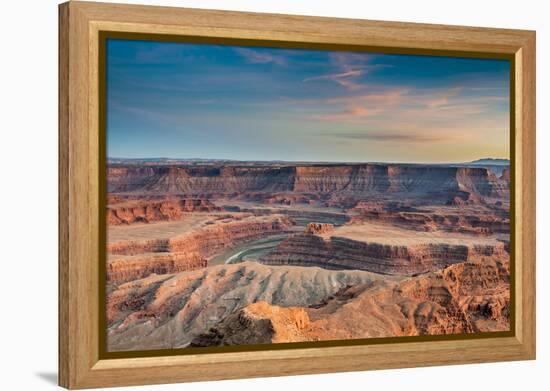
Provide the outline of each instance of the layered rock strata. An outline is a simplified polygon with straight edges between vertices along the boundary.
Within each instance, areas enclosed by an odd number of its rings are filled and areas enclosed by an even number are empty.
[[[509,214],[507,210],[495,210],[484,207],[465,209],[467,202],[463,202],[462,198],[456,197],[447,204],[462,207],[458,211],[453,208],[453,210],[395,210],[379,204],[365,206],[361,202],[349,211],[356,214],[350,219],[349,224],[361,224],[366,221],[378,221],[391,224],[413,230],[426,231],[442,230],[447,232],[470,233],[476,235],[488,235],[492,233],[509,233],[510,225]]]
[[[107,208],[107,223],[110,225],[130,224],[138,222],[146,223],[160,221],[179,220],[185,213],[194,212],[211,212],[221,210],[208,200],[202,199],[181,199],[179,200],[151,200],[133,201],[112,205]]]
[[[159,253],[141,254],[133,256],[119,256],[109,260],[107,264],[107,281],[118,284],[129,281],[143,278],[151,274],[167,274],[199,269],[207,266],[208,262],[206,258],[197,253]]]
[[[307,307],[282,307],[263,302],[254,303],[230,315],[206,333],[199,335],[193,339],[191,346],[197,347],[288,342],[294,342],[423,335],[453,334],[509,330],[510,301],[509,292],[509,271],[507,262],[486,259],[480,261],[457,264],[436,272],[395,283],[360,285],[345,288],[321,303]]]
[[[318,165],[309,166],[291,165],[266,167],[262,166],[148,166],[114,165],[108,167],[108,187],[110,192],[136,192],[156,194],[183,194],[197,196],[210,196],[214,195],[235,196],[253,193],[300,193],[321,194],[344,193],[360,195],[371,194],[413,194],[419,196],[441,197],[447,201],[455,193],[466,192],[485,197],[498,197],[507,196],[508,188],[505,181],[498,178],[485,168],[455,167],[420,165],[362,164],[350,164]]]
[[[438,243],[426,243],[411,245],[396,245],[373,243],[335,236],[326,239],[320,236],[307,233],[293,235],[278,245],[275,251],[261,258],[260,262],[269,265],[317,266],[329,269],[348,269],[363,270],[381,274],[412,275],[436,270],[452,264],[464,262],[485,257],[504,259],[508,259],[505,243],[465,245]]]
[[[272,215],[261,217],[250,217],[240,221],[220,222],[172,237],[147,240],[129,240],[107,244],[107,249],[109,256],[107,270],[107,277],[109,281],[120,283],[131,279],[142,278],[152,273],[173,273],[185,270],[190,270],[207,266],[207,259],[225,249],[249,241],[259,239],[265,236],[277,234],[289,231],[294,224],[288,217],[280,215]]]

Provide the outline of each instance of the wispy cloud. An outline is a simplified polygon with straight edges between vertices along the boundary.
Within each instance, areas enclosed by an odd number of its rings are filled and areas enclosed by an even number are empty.
[[[363,74],[363,70],[350,70],[348,71],[339,73],[329,74],[305,78],[303,81],[306,82],[318,80],[330,80],[337,81],[340,79],[351,77],[359,76]]]
[[[312,116],[313,119],[328,121],[354,122],[378,115],[383,113],[403,100],[408,90],[404,89],[399,89],[395,90],[384,91],[354,96],[338,97],[327,99],[322,103],[329,105],[336,105],[337,110]]]
[[[297,104],[309,104],[317,109],[318,113],[309,113],[307,118],[311,120],[330,121],[345,123],[356,123],[360,124],[370,122],[375,118],[380,119],[384,118],[388,121],[404,120],[412,122],[439,123],[456,121],[463,122],[466,117],[482,115],[495,110],[495,103],[506,104],[507,99],[500,97],[461,95],[464,89],[462,86],[439,88],[406,88],[408,87],[386,89],[373,85],[368,89],[376,91],[367,93],[343,96],[338,96],[299,102]]]
[[[283,56],[277,55],[272,52],[264,51],[241,47],[236,47],[232,49],[244,58],[248,63],[255,64],[261,64],[272,63],[283,66],[287,65],[287,59]]]
[[[357,69],[338,73],[326,74],[318,76],[310,77],[303,79],[303,82],[308,82],[320,80],[325,80],[332,81],[339,84],[343,87],[351,91],[359,90],[364,86],[363,84],[353,80],[353,78],[359,77],[365,73],[365,69]]]
[[[327,136],[338,138],[354,140],[361,140],[379,142],[432,142],[449,141],[449,136],[440,134],[423,134],[417,133],[413,134],[407,133],[383,132],[379,131],[379,132],[346,133],[337,132],[324,134]]]
[[[432,98],[427,99],[425,103],[429,107],[434,108],[444,106],[449,104],[450,99],[458,95],[464,88],[459,86],[460,87],[449,88],[451,89],[444,90],[438,93]]]
[[[311,117],[317,120],[326,121],[330,121],[345,122],[347,121],[352,122],[358,119],[362,119],[380,114],[384,111],[379,108],[368,109],[364,107],[360,106],[350,106],[344,110],[336,113],[330,114],[324,114]]]
[[[338,70],[334,72],[305,78],[302,82],[323,81],[331,81],[340,85],[350,91],[357,91],[367,87],[359,78],[374,70],[382,68],[389,67],[389,65],[381,64],[370,64],[369,62],[372,57],[361,53],[354,53],[337,52],[331,53],[330,57],[333,64]]]
[[[345,71],[348,71],[354,69],[361,68],[365,66],[372,60],[373,56],[369,54],[364,53],[350,52],[331,52],[330,55],[331,61],[336,65]]]

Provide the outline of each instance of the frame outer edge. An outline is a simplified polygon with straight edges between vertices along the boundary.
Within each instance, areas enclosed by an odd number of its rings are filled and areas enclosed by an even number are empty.
[[[68,299],[69,295],[69,83],[69,3],[63,3],[58,6],[59,27],[58,44],[59,55],[58,60],[58,100],[59,104],[58,113],[59,117],[58,140],[59,155],[58,180],[59,191],[58,200],[58,242],[58,292],[59,296],[58,301],[58,384],[63,387],[68,388],[71,383],[70,346],[70,339],[69,330],[70,320]]]
[[[90,143],[89,136],[94,133],[88,123],[90,115],[88,61],[90,54],[87,43],[89,38],[89,17],[83,10],[82,3],[71,1],[59,5],[59,377],[58,382],[60,386],[70,389],[82,388],[90,379],[91,369],[97,360],[93,343],[93,333],[90,334],[90,320],[95,312],[93,282],[89,277],[89,270],[94,263],[92,249],[90,192],[94,192],[90,180],[92,159],[98,157],[89,153]]]
[[[522,251],[523,272],[521,284],[523,293],[521,306],[523,311],[522,323],[523,327],[523,345],[527,359],[536,359],[536,353],[536,32],[530,32],[522,48],[523,53],[522,60],[522,116],[521,120],[522,132],[522,203],[521,207],[523,212],[522,218],[524,228],[522,236]]]

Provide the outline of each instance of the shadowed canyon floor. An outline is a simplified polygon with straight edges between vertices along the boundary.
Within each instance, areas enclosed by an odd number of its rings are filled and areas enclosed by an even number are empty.
[[[210,161],[157,164],[118,161],[108,167],[107,319],[109,351],[116,351],[378,337],[499,331],[509,329],[509,169],[500,167],[384,164],[300,164],[273,162],[222,162]]]

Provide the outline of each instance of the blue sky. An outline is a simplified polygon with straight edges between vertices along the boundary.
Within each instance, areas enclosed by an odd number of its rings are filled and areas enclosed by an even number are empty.
[[[244,160],[426,162],[460,162],[484,157],[509,158],[509,61],[502,60],[378,54],[374,53],[323,51],[108,39],[107,47],[107,156],[136,158],[157,157],[233,159]]]

